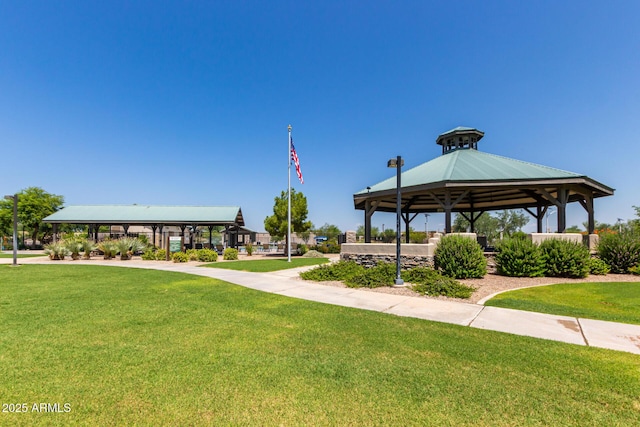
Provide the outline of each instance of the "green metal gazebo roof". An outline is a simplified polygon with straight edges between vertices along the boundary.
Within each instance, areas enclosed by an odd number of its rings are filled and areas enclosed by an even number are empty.
[[[43,221],[49,223],[96,224],[139,224],[150,225],[154,224],[173,225],[183,224],[194,225],[220,225],[231,224],[243,226],[244,222],[240,207],[234,206],[169,206],[147,205],[72,205],[64,208],[47,217]]]
[[[402,188],[448,182],[471,182],[538,180],[574,178],[584,177],[584,175],[527,162],[517,160],[482,152],[472,149],[459,149],[443,155],[404,172],[401,174]],[[356,195],[371,192],[396,189],[396,177],[394,176],[372,186],[368,189],[359,191]]]

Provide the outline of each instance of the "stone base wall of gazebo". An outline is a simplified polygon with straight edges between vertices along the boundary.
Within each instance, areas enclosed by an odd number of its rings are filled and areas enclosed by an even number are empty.
[[[368,268],[374,266],[380,261],[392,263],[396,261],[396,243],[387,244],[381,243],[346,243],[341,246],[341,250],[340,259],[346,261],[353,261]],[[428,266],[433,267],[435,246],[434,242],[427,244],[401,244],[401,263],[404,268],[411,268],[419,266]]]

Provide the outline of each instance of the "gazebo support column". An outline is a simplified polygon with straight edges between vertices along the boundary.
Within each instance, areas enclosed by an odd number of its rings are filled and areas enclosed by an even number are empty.
[[[98,224],[94,224],[93,226],[94,238],[94,242],[96,243],[98,242],[98,238],[99,226]]]
[[[420,213],[415,213],[410,218],[410,213],[408,212],[404,212],[406,213],[402,214],[402,218],[405,223],[405,243],[410,243],[410,222]]]
[[[594,234],[595,230],[595,226],[594,209],[593,197],[585,195],[584,200],[580,200],[580,203],[588,214],[588,224],[587,228],[588,234]]]
[[[365,208],[364,212],[365,216],[365,225],[364,223],[365,231],[365,243],[371,243],[371,218],[377,207],[379,203],[377,200],[372,202],[367,200],[365,203]]]
[[[558,225],[558,230],[557,228],[558,233],[564,233],[566,229],[566,208],[569,194],[569,190],[562,188],[558,189],[558,197],[559,201],[558,210],[558,219],[557,217]]]
[[[542,234],[543,230],[543,218],[546,213],[547,207],[542,208],[544,207],[542,205],[538,204],[536,207],[536,213],[532,212],[529,208],[525,207],[524,210],[536,219],[537,227],[537,232]]]
[[[164,225],[162,224],[161,223],[158,227],[158,229],[160,237],[160,243],[159,247],[162,248],[164,247],[163,230]]]
[[[53,223],[52,226],[52,233],[53,243],[56,243],[57,241],[57,235],[58,227],[58,223]],[[13,242],[11,243],[14,245],[17,243]]]
[[[152,243],[155,248],[156,245],[156,234],[157,226],[158,225],[154,224],[152,226],[151,224],[152,232]]]
[[[124,230],[125,237],[128,237],[128,234],[129,224],[122,224],[122,226]]]
[[[212,249],[212,233],[214,226],[210,225],[208,226],[209,236],[209,249]]]

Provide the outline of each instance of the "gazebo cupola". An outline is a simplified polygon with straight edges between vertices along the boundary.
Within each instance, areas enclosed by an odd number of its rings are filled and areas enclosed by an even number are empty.
[[[457,127],[438,136],[437,141],[436,139],[437,144],[442,146],[442,155],[458,149],[472,149],[477,150],[477,142],[484,136],[484,132],[478,130],[473,128],[461,127]]]

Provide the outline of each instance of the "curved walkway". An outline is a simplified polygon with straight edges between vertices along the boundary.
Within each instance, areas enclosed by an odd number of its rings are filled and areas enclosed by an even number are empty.
[[[214,268],[203,268],[191,263],[152,262],[135,260],[125,261],[114,260],[106,261],[94,259],[87,261],[62,261],[58,263],[127,267],[179,272],[219,279],[249,288],[290,297],[343,306],[466,326],[581,345],[591,346],[640,354],[640,325],[634,325],[530,312],[465,303],[387,294],[347,288],[332,287],[303,281],[297,279],[299,273],[311,267],[305,267],[268,273],[253,273]],[[50,264],[49,259],[37,258],[19,258],[19,264]],[[7,264],[13,261],[9,258],[0,258],[0,263]]]

